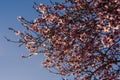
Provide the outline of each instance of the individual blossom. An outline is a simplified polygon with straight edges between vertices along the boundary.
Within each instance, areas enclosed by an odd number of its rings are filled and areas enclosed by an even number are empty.
[[[114,40],[112,38],[105,36],[104,36],[101,41],[105,48],[108,47],[112,46],[114,44]]]
[[[39,54],[36,52],[32,54],[37,55]]]
[[[16,31],[15,33],[16,35],[20,35],[21,32],[20,31]]]
[[[44,14],[46,12],[48,11],[46,10],[50,9],[43,4],[41,4],[35,9],[38,11],[42,12]]]
[[[20,20],[23,19],[23,17],[22,16],[18,16],[17,20],[18,18],[18,21],[22,21]]]

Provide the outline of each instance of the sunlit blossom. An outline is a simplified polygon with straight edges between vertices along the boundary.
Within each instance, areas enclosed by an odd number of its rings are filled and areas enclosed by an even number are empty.
[[[24,17],[21,16],[18,16],[17,20],[18,18],[18,21],[22,21],[20,20]]]
[[[38,53],[33,53],[34,55],[38,55]]]

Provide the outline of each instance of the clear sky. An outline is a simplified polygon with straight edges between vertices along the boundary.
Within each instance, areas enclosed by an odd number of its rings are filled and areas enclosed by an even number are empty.
[[[31,20],[37,17],[37,13],[35,11],[32,7],[34,1],[35,2],[39,3],[42,2],[47,3],[50,1],[46,0],[0,0],[0,80],[59,80],[59,77],[54,74],[51,73],[41,66],[41,61],[44,59],[40,56],[42,55],[34,56],[33,58],[29,59],[22,59],[20,56],[20,54],[28,54],[27,50],[23,47],[17,47],[18,44],[10,43],[6,41],[5,42],[4,36],[5,36],[12,39],[16,39],[16,36],[12,32],[8,30],[8,27],[12,27],[16,29],[20,29],[22,30],[23,28],[20,23],[20,22],[17,21],[17,16],[24,16],[26,19]],[[55,1],[59,1],[61,0],[57,0]]]

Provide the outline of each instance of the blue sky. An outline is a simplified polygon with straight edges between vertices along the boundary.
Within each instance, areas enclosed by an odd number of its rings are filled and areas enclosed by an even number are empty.
[[[10,43],[6,41],[5,42],[4,36],[5,36],[12,39],[17,39],[15,35],[10,30],[9,32],[8,27],[13,27],[13,28],[22,30],[23,28],[20,23],[20,22],[17,21],[17,16],[24,16],[26,19],[31,20],[37,17],[37,14],[33,8],[32,9],[33,2],[37,2],[38,3],[43,2],[48,4],[49,1],[47,0],[14,0],[0,0],[0,80],[59,80],[59,77],[54,74],[51,73],[41,66],[41,64],[40,64],[43,59],[41,55],[35,56],[33,58],[29,59],[23,59],[19,56],[22,54],[28,54],[27,50],[23,47],[18,47],[17,48],[18,44]],[[58,1],[60,0],[56,0]]]

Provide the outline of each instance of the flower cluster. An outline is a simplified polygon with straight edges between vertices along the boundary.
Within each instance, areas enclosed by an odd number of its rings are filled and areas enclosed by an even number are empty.
[[[43,66],[45,67],[52,72],[60,75],[67,76],[73,76],[76,78],[73,80],[104,80],[102,79],[109,80],[117,80],[119,79],[120,71],[120,1],[118,0],[65,0],[64,2],[60,3],[54,3],[49,7],[44,4],[40,4],[36,9],[37,12],[41,12],[39,17],[32,22],[27,21],[23,18],[22,17],[18,17],[18,21],[19,20],[23,23],[27,24],[25,32],[21,33],[23,34],[19,34],[20,32],[15,33],[20,35],[20,39],[19,43],[23,43],[30,52],[34,54],[41,53],[39,52],[43,53],[46,58],[44,62],[42,62]]]

